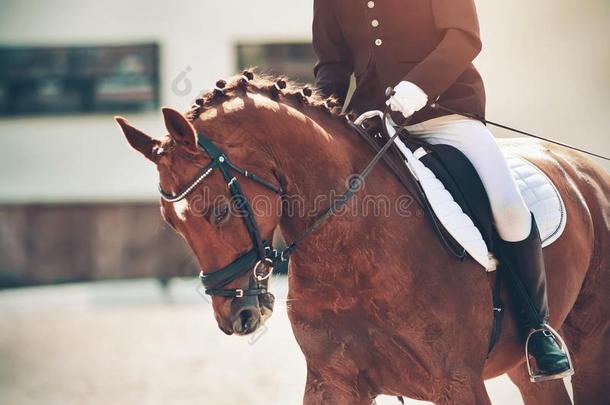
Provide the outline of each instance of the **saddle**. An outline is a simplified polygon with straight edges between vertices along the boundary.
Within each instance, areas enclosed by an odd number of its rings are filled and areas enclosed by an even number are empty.
[[[474,167],[463,153],[453,146],[440,144],[431,144],[403,132],[386,155],[385,161],[406,188],[411,192],[435,227],[440,238],[454,255],[459,257],[458,250],[468,254],[488,271],[495,271],[497,263],[495,258],[498,235],[494,228],[491,206],[482,182]],[[555,185],[538,167],[504,147],[502,151],[513,176],[528,207],[535,217],[544,247],[548,246],[558,238],[565,228],[567,217],[564,203]],[[382,122],[377,116],[364,121],[362,126],[352,124],[374,149],[378,150],[387,140],[383,137],[381,129]]]

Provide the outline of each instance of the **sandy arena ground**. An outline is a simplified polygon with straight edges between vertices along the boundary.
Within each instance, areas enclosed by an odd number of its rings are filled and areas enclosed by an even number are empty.
[[[156,280],[142,280],[90,283],[0,291],[0,404],[12,405],[39,404],[228,404],[300,404],[306,375],[304,359],[292,335],[284,306],[279,303],[273,316],[262,331],[253,337],[227,337],[217,328],[209,302],[198,293],[198,280],[173,279],[164,294]],[[505,376],[486,383],[494,404],[522,404],[519,393]],[[287,285],[284,277],[276,277],[271,290],[279,297],[285,296]],[[377,404],[399,404],[393,397],[382,397]],[[406,401],[410,404],[423,403],[418,401]]]

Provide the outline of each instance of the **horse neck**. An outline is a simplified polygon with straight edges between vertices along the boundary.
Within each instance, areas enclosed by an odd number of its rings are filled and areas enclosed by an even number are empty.
[[[355,174],[359,174],[373,156],[372,152],[345,123],[342,118],[336,117],[313,107],[280,104],[279,110],[272,114],[273,129],[264,133],[264,139],[258,141],[265,144],[277,166],[276,172],[285,193],[282,218],[280,225],[283,234],[289,243],[293,241],[327,209],[335,199],[345,192],[348,180]],[[358,237],[364,236],[358,230],[365,232],[372,221],[377,222],[387,220],[359,215],[347,214],[332,218],[329,223],[319,228],[309,239],[316,239],[319,244],[340,238],[346,245],[360,243]],[[383,195],[390,201],[395,201],[404,190],[386,168],[381,165],[379,169],[373,171],[367,180],[365,190],[358,193],[359,198],[364,194]],[[356,205],[358,198],[354,198],[349,204]],[[300,247],[299,251],[308,250]]]
[[[361,172],[374,154],[346,124],[343,120],[319,109],[285,101],[278,103],[258,94],[248,98],[234,100],[233,104],[223,105],[223,110],[213,119],[199,123],[202,129],[218,136],[215,140],[232,156],[240,155],[254,167],[274,172],[285,193],[280,224],[281,231],[288,242],[293,241],[301,235],[346,189],[348,180],[353,175]],[[344,245],[359,245],[373,227],[387,227],[396,217],[348,214],[335,216],[308,238],[307,242],[297,249],[297,256],[312,254],[316,244],[323,244],[340,239]],[[405,197],[405,190],[385,166],[381,163],[368,177],[365,186],[347,206],[362,205],[360,197],[365,194],[369,196],[383,196],[391,205],[401,197]],[[406,237],[406,233],[413,232],[417,229],[410,227],[399,231]]]
[[[349,139],[345,125],[326,113],[313,111],[308,114],[292,114],[285,118],[286,127],[278,135],[278,140],[274,142],[274,153],[278,168],[278,174],[286,196],[284,202],[282,222],[282,231],[289,236],[303,231],[314,219],[317,215],[330,206],[330,199],[339,195],[345,191],[347,179],[355,173],[359,164],[360,151]]]

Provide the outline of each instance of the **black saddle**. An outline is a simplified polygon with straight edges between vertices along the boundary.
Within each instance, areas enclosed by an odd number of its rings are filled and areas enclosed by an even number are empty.
[[[419,159],[426,167],[430,169],[443,184],[463,210],[472,220],[481,233],[484,240],[490,251],[494,251],[494,236],[493,219],[489,200],[480,177],[469,159],[459,150],[452,146],[443,144],[415,143],[411,141],[405,136],[402,141],[415,152],[421,146],[427,153]]]
[[[420,161],[433,172],[453,197],[456,202],[471,219],[479,230],[490,251],[494,251],[494,233],[493,220],[490,203],[482,182],[474,167],[467,157],[458,149],[450,145],[438,144],[431,144],[421,139],[411,136],[406,131],[399,135],[404,144],[414,152],[422,147],[424,154],[420,157]],[[428,204],[422,189],[416,186],[417,182],[404,163],[404,158],[398,148],[394,144],[383,159],[397,177],[422,207],[427,216],[439,227],[443,236],[453,248],[460,246],[449,234],[436,219],[434,214]],[[377,151],[387,140],[381,134],[380,127],[381,121],[375,118],[365,122],[365,129],[352,125],[366,141]]]

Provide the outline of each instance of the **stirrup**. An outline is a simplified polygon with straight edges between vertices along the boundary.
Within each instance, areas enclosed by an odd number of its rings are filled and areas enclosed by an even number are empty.
[[[540,327],[530,331],[527,337],[525,345],[525,354],[528,371],[531,382],[539,382],[565,378],[574,374],[574,369],[571,357],[567,346],[561,336],[549,324],[545,324]],[[530,339],[532,335],[540,332],[549,332],[556,343],[558,343],[562,352],[566,355],[569,367],[568,369],[559,373],[549,375],[539,372],[535,372],[532,368],[530,360],[530,354],[528,348]]]

